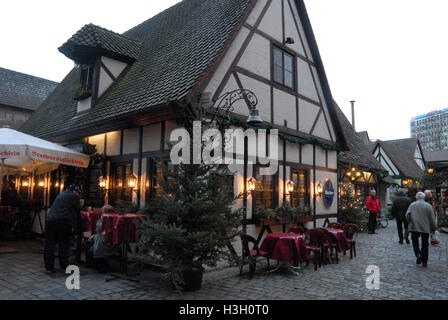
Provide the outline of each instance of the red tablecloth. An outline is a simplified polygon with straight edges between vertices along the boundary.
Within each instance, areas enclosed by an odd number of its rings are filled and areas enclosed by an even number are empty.
[[[83,211],[82,210],[81,215],[84,216],[87,220],[85,227],[86,231],[88,231],[92,232],[96,231],[96,225],[97,221],[101,218],[102,212],[100,211]]]
[[[0,206],[0,221],[9,221],[13,219],[13,210],[11,206]]]
[[[103,214],[103,219],[101,232],[105,235],[103,240],[107,243],[119,244],[125,241],[129,243],[134,243],[138,241],[137,228],[135,222],[142,218],[146,218],[148,216],[141,214],[107,214]]]
[[[299,261],[302,260],[309,260],[310,258],[309,254],[306,248],[306,244],[305,239],[302,235],[290,233],[271,233],[266,236],[260,248],[260,252],[264,252],[269,258],[285,262],[293,262],[296,254]]]
[[[337,240],[337,244],[338,252],[342,252],[349,249],[349,247],[347,243],[347,239],[343,230],[339,229],[331,228],[324,228],[332,234],[334,235]]]

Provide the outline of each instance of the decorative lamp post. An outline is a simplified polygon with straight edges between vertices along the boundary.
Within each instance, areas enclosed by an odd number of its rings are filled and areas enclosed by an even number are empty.
[[[258,103],[258,99],[252,91],[247,89],[238,89],[222,94],[216,101],[212,121],[216,121],[219,129],[221,132],[230,127],[231,121],[231,114],[234,110],[234,104],[238,101],[244,100],[249,107],[250,111],[246,123],[249,125],[255,126],[264,122],[259,116],[259,112],[256,108]],[[243,234],[247,234],[247,199],[248,183],[247,172],[248,154],[247,137],[244,137],[244,171],[243,175],[244,177],[243,192],[245,196],[243,200]],[[250,185],[255,189],[255,183]]]

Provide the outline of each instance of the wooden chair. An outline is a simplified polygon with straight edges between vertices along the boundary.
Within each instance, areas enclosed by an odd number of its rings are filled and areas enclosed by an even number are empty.
[[[357,225],[355,224],[345,224],[343,228],[344,231],[346,236],[348,245],[349,245],[350,255],[350,259],[353,259],[353,253],[356,258],[356,242],[354,239],[354,234],[358,229]],[[344,252],[344,256],[346,253],[346,249]]]
[[[333,222],[332,222],[328,224],[328,227],[336,229],[343,229],[343,227],[341,223]]]
[[[244,260],[249,257],[249,279],[252,279],[255,272],[256,264],[256,259],[259,257],[265,257],[267,260],[267,272],[269,275],[269,258],[265,252],[260,252],[256,239],[254,237],[247,235],[241,235],[242,247],[242,258],[240,266],[240,274],[241,276],[244,264]],[[252,249],[248,246],[252,243]]]
[[[309,230],[305,233],[305,238],[307,239],[307,243],[306,247],[309,252],[313,252],[314,268],[315,271],[317,271],[317,264],[318,266],[318,263],[320,268],[322,264],[321,260],[321,255],[323,251],[323,243],[324,233],[322,229],[318,228],[314,228]],[[307,262],[308,266],[309,262]]]

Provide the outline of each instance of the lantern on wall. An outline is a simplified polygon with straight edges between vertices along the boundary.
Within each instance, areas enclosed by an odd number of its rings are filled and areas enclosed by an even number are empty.
[[[127,184],[129,188],[134,189],[132,190],[137,189],[137,179],[132,173],[128,178]]]
[[[321,196],[323,191],[323,187],[321,182],[318,182],[316,185],[316,191],[317,195]]]
[[[106,189],[107,183],[107,178],[103,176],[100,176],[98,180],[99,187],[102,189]]]
[[[44,186],[45,188],[45,180],[41,180],[38,182],[38,186],[43,188]]]
[[[286,188],[287,194],[291,194],[294,190],[295,184],[292,180],[288,180],[286,184]]]
[[[256,186],[256,179],[253,177],[252,177],[247,180],[247,188],[248,192],[251,192],[255,190]]]
[[[429,168],[428,171],[429,174],[433,174],[434,172],[434,168]]]
[[[22,187],[28,187],[29,185],[29,183],[28,178],[26,181],[25,179],[22,183]]]

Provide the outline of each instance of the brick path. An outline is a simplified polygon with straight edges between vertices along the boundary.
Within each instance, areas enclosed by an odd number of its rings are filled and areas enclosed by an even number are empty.
[[[90,269],[81,268],[81,290],[66,290],[65,285],[65,274],[47,275],[43,272],[42,249],[41,243],[34,241],[8,243],[19,249],[19,253],[0,255],[0,299],[177,299],[230,299],[356,299],[448,299],[448,280],[446,276],[448,269],[448,259],[447,255],[448,235],[440,234],[441,243],[439,247],[430,246],[430,257],[427,270],[416,264],[411,244],[399,245],[397,239],[395,222],[390,220],[388,229],[380,229],[378,235],[359,234],[357,238],[357,257],[352,260],[347,256],[343,256],[338,264],[326,265],[314,272],[311,264],[298,275],[280,273],[265,275],[262,259],[257,266],[257,271],[253,280],[248,280],[246,266],[244,275],[240,277],[238,268],[230,268],[205,272],[202,289],[196,292],[180,294],[173,292],[167,284],[161,280],[158,272],[146,271],[141,275],[139,283],[118,280],[106,283],[106,275],[97,273]],[[368,290],[365,286],[367,265],[376,265],[380,267],[380,290]]]

